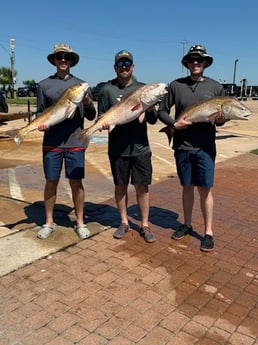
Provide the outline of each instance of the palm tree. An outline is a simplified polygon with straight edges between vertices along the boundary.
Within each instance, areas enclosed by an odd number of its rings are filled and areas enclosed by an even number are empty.
[[[0,84],[4,85],[3,86],[3,89],[10,95],[12,99],[14,96],[14,92],[13,87],[14,89],[13,81],[13,77],[16,77],[17,73],[18,72],[14,71],[14,76],[12,76],[12,71],[10,68],[6,67],[1,67],[0,70]]]

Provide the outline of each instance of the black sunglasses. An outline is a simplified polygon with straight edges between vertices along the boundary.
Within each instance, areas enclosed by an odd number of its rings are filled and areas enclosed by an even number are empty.
[[[201,63],[205,60],[204,59],[203,57],[193,57],[191,58],[192,57],[188,58],[187,62],[190,63],[195,63],[193,62]]]
[[[127,67],[127,68],[132,66],[132,62],[130,61],[118,61],[116,64],[116,66],[120,68],[123,67]]]
[[[62,53],[57,53],[55,56],[55,58],[59,61],[61,60],[72,61],[72,56],[70,54]]]

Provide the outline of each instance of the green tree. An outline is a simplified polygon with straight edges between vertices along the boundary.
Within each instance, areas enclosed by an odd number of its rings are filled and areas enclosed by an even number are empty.
[[[24,79],[23,84],[27,86],[27,85],[36,84],[36,81],[34,80],[25,80]]]
[[[7,67],[1,67],[0,70],[0,83],[3,87],[3,88],[7,95],[9,98],[9,96],[13,98],[14,94],[13,86],[12,73],[11,69]],[[16,78],[17,72],[18,71],[14,71],[14,78]]]

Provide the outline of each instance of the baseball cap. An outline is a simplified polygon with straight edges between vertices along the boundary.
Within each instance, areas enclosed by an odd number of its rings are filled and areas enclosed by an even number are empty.
[[[129,51],[125,50],[122,50],[118,52],[115,56],[115,63],[117,63],[120,59],[125,58],[129,60],[133,63],[133,56]]]

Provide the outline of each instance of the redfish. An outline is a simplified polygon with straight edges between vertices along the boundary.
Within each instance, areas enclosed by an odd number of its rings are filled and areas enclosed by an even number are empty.
[[[134,90],[130,93],[122,97],[120,102],[119,102],[114,105],[95,122],[92,126],[80,131],[75,135],[78,137],[87,145],[89,144],[90,138],[93,134],[95,132],[102,129],[105,124],[109,124],[109,132],[111,132],[116,126],[128,123],[138,118],[141,123],[144,118],[146,110],[157,103],[167,92],[165,83],[153,83],[151,84],[146,84]]]
[[[219,96],[198,103],[185,109],[184,112],[177,118],[187,117],[184,119],[193,123],[204,122],[208,122],[215,123],[215,119],[217,115],[221,112],[226,119],[235,120],[248,120],[248,116],[253,112],[248,108],[241,102],[238,99],[227,96]],[[159,130],[159,132],[165,132],[168,138],[169,143],[170,145],[175,129],[171,126],[166,126]]]
[[[46,127],[51,127],[63,121],[68,118],[72,118],[74,116],[76,108],[81,102],[87,91],[89,87],[89,84],[85,82],[76,84],[66,89],[57,100],[53,105],[47,108],[37,117],[28,125],[20,129],[7,131],[6,134],[13,137],[16,144],[19,145],[27,134],[38,129],[39,125],[43,125]]]

